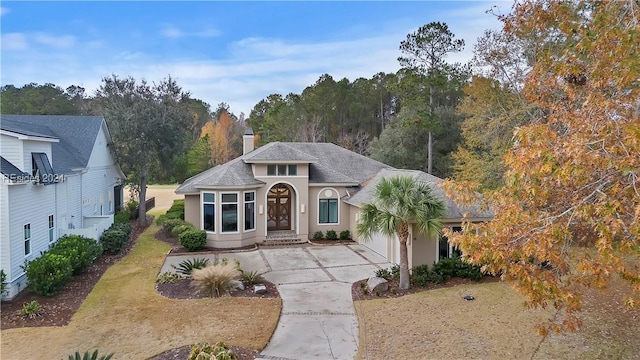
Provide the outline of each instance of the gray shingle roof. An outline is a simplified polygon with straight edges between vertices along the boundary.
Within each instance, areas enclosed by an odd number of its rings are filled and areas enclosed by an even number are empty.
[[[58,174],[69,174],[73,168],[83,168],[87,166],[97,136],[104,120],[103,116],[78,116],[56,115],[4,115],[0,116],[0,129],[21,133],[26,135],[43,136],[61,139],[56,143],[52,143],[52,159],[54,171]]]
[[[343,148],[332,143],[304,143],[286,143],[287,145],[318,159],[316,163],[310,164],[310,183],[348,183],[359,184],[377,173],[380,169],[391,168],[390,166]]]
[[[256,161],[260,162],[264,161],[283,162],[290,161],[309,162],[309,183],[348,184],[356,185],[372,176],[380,170],[389,166],[330,143],[314,143],[274,142],[263,146],[245,155],[215,167],[186,180],[177,188],[176,193],[180,194],[197,192],[199,187],[230,186],[257,185],[264,183],[254,178],[250,164]]]
[[[245,162],[248,163],[268,161],[285,161],[314,162],[318,160],[317,158],[299,150],[292,146],[293,143],[272,142],[256,149],[247,154],[242,157]]]
[[[444,219],[458,219],[463,217],[464,213],[470,213],[473,217],[480,218],[490,218],[493,216],[491,212],[480,212],[477,207],[460,207],[454,203],[452,199],[448,198],[443,190],[438,183],[443,180],[432,175],[416,170],[409,170],[388,168],[381,170],[353,195],[349,198],[345,198],[345,202],[358,206],[363,204],[372,202],[375,188],[382,178],[386,178],[400,176],[410,176],[429,185],[434,194],[444,199],[447,207],[447,213]]]
[[[200,188],[220,186],[240,186],[261,185],[265,183],[255,179],[251,169],[251,165],[243,162],[241,158],[237,158],[224,164],[219,165],[194,176],[184,181],[175,191],[178,194],[185,194],[198,192]]]
[[[0,173],[7,176],[11,177],[12,176],[25,177],[30,175],[22,171],[13,164],[4,158],[5,157],[0,156]]]

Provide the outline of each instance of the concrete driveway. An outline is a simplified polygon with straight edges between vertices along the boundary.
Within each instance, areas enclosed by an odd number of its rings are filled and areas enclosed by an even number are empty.
[[[357,318],[351,297],[351,283],[372,276],[377,269],[391,266],[383,257],[361,245],[320,246],[304,245],[306,246],[279,248],[262,248],[256,251],[219,254],[218,258],[238,259],[244,270],[260,272],[266,280],[276,284],[283,301],[283,309],[276,329],[268,345],[261,353],[258,359],[275,360],[300,359],[353,359],[357,353],[359,332]],[[208,257],[213,259],[214,255],[181,255],[168,256],[161,272],[170,271],[170,264],[177,264],[185,259],[197,257]]]

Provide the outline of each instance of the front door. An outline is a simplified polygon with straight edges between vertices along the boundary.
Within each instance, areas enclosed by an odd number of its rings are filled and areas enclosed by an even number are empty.
[[[291,230],[291,190],[286,184],[277,184],[270,189],[267,198],[267,231],[280,230]]]

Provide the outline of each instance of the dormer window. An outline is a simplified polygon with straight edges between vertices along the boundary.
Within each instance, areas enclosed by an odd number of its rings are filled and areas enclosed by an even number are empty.
[[[32,175],[36,178],[38,183],[45,184],[45,185],[55,183],[56,181],[56,177],[53,170],[46,153],[32,153]]]
[[[297,164],[267,164],[267,176],[297,176]]]

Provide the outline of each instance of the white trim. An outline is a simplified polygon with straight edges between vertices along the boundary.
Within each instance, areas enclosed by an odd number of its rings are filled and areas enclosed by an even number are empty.
[[[255,177],[256,179],[261,178],[275,179],[290,178],[308,178],[308,176],[302,175],[288,176],[290,175],[262,175],[264,176],[259,175]]]
[[[243,233],[255,232],[257,227],[257,191],[253,190],[249,190],[251,191],[243,191],[242,196],[243,223],[242,230],[243,228]],[[254,206],[253,211],[253,224],[254,228],[252,229],[245,229],[246,220],[245,215],[246,217],[245,209],[246,211],[246,204],[248,203],[253,203]],[[245,198],[245,194],[248,193],[253,193],[253,201],[246,202]]]
[[[240,227],[241,227],[240,220],[239,212],[240,208],[240,192],[219,192],[220,204],[220,222],[219,220],[220,229],[219,233],[222,235],[231,234],[238,234],[241,232]],[[237,231],[224,231],[222,224],[223,222],[223,211],[222,207],[226,204],[235,204],[232,202],[226,202],[228,203],[223,202],[222,198],[224,194],[236,194],[236,219]]]
[[[55,214],[52,214],[47,217],[47,226],[49,239],[49,243],[53,243],[56,239],[55,238],[56,231],[55,222]],[[49,221],[50,217],[52,221]],[[50,226],[53,225],[53,227]]]
[[[305,164],[316,163],[319,161],[315,160],[259,160],[247,159],[243,159],[243,162],[250,164],[287,164],[289,163],[298,165],[299,164]]]
[[[265,209],[263,216],[265,217],[264,226],[264,234],[268,233],[268,223],[267,219],[268,213],[267,209],[268,205],[268,196],[270,189],[279,184],[285,184],[291,187],[295,194],[295,218],[296,216],[295,223],[295,231],[298,236],[300,233],[300,215],[298,214],[299,204],[300,198],[298,189],[291,183],[287,181],[281,180],[281,181],[273,183],[267,190],[264,195],[264,199]],[[284,178],[283,176],[278,178]]]
[[[0,134],[10,136],[18,139],[21,140],[40,141],[45,142],[56,143],[60,142],[60,139],[52,137],[35,135],[27,135],[12,131],[8,130],[0,130]]]
[[[24,253],[25,248],[25,244],[27,240],[27,238],[25,238],[25,228],[28,224],[29,228],[29,239],[28,237],[29,245],[29,253],[25,253],[24,256],[26,258],[32,254],[32,245],[31,241],[32,237],[31,232],[32,234],[31,223],[24,223],[22,229],[23,229],[22,236],[23,242],[22,240],[23,249],[22,249]]]
[[[216,234],[216,228],[217,230],[216,222],[217,224],[216,217],[216,201],[217,193],[214,191],[202,191],[201,190],[199,200],[200,198],[200,229],[205,231],[206,233],[211,234]],[[204,209],[203,205],[205,204],[204,200],[204,196],[203,196],[205,193],[214,195],[214,202],[206,202],[206,204],[213,204],[214,208],[214,217],[213,221],[214,231],[212,231],[204,229]]]
[[[325,187],[330,186],[349,187],[359,186],[361,184],[357,183],[309,183],[308,186],[311,187],[321,187],[321,186]]]
[[[333,226],[340,225],[340,212],[341,214],[340,205],[340,199],[341,195],[340,195],[339,191],[332,187],[327,187],[320,189],[317,195],[316,202],[316,210],[317,208],[316,215],[317,213],[316,220],[316,226]],[[320,223],[320,206],[319,201],[322,199],[337,199],[337,223]],[[327,190],[332,190],[332,196],[334,191],[337,196],[335,197],[326,197],[324,193]]]

